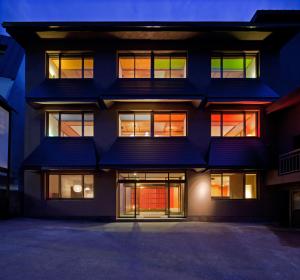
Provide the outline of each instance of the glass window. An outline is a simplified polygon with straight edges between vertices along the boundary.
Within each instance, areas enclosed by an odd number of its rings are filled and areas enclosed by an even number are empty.
[[[144,55],[134,55],[130,56],[126,55],[120,55],[119,58],[119,78],[150,78],[151,76],[151,58],[150,54],[146,54]]]
[[[246,65],[246,78],[257,78],[257,62],[256,55],[247,55],[246,58],[245,67]]]
[[[172,113],[171,116],[171,136],[186,136],[186,114],[184,113]]]
[[[50,79],[63,78],[79,79],[84,78],[93,78],[93,73],[94,63],[93,58],[82,54],[71,55],[71,54],[65,55],[67,54],[48,54],[48,76]]]
[[[166,137],[170,136],[170,126],[171,116],[170,114],[166,114],[158,113],[159,114],[154,114],[154,136],[157,137]]]
[[[94,198],[94,179],[93,175],[84,175],[70,174],[66,175],[54,174],[50,174],[48,177],[48,199],[60,199],[58,198],[66,199],[73,199]]]
[[[93,78],[94,61],[92,58],[89,58],[85,57],[84,60],[84,78]]]
[[[221,78],[221,58],[214,58],[214,56],[211,60],[211,78]]]
[[[84,136],[94,136],[94,114],[90,113],[84,113]]]
[[[257,54],[246,54],[236,55],[226,54],[222,54],[218,56],[211,56],[211,78],[257,78],[258,75],[257,70]]]
[[[258,126],[258,112],[244,111],[246,112],[215,112],[211,113],[211,136],[218,137],[222,135],[224,137],[244,137],[242,136],[251,137],[255,137],[259,136],[258,129],[257,124]]]
[[[69,114],[61,114],[60,131],[60,136],[65,137],[77,137],[82,136],[82,114],[71,114],[67,113]]]
[[[243,57],[223,57],[223,78],[244,78],[244,61]]]
[[[244,114],[242,113],[223,113],[223,136],[228,137],[235,137],[244,136]]]
[[[124,113],[120,114],[119,115],[119,136],[134,136],[134,115],[133,113],[127,114],[122,114]]]
[[[219,197],[233,199],[252,199],[257,198],[257,182],[256,178],[257,178],[256,174],[232,173],[222,173],[218,174],[211,174],[211,197]]]
[[[51,113],[48,113],[48,127],[47,136],[52,137],[58,136],[63,137],[77,137],[86,136],[86,137],[94,135],[94,114],[90,113],[66,113],[55,112]]]
[[[219,113],[212,113],[211,116],[211,136],[221,136],[221,114]]]
[[[157,52],[153,55],[149,52],[145,54],[138,52],[135,53],[131,52],[127,54],[123,53],[119,54],[119,78],[186,78],[186,67],[187,61],[186,54],[172,54],[164,52]],[[151,69],[153,61],[154,70],[152,75]]]
[[[82,78],[82,58],[80,57],[61,57],[61,78]]]
[[[222,183],[221,174],[211,174],[211,196],[214,197],[222,197]]]
[[[135,136],[145,136],[147,137],[151,135],[151,114],[148,113],[144,114],[140,113],[136,113],[135,116]]]
[[[151,76],[151,60],[150,56],[136,56],[135,59],[135,78],[150,78]]]
[[[256,174],[246,174],[245,177],[245,198],[248,199],[252,199],[257,198],[257,178]]]
[[[49,56],[48,63],[49,70],[48,68],[49,75],[48,73],[50,79],[55,79],[59,78],[59,57],[57,56]]]
[[[3,108],[1,106],[0,109],[0,167],[4,168],[8,168],[8,158],[9,140],[9,112]]]
[[[59,136],[59,114],[57,113],[48,113],[48,136],[52,137]]]

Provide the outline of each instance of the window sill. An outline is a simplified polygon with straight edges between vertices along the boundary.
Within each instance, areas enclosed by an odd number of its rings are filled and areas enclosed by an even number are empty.
[[[94,198],[47,198],[44,200],[49,201],[90,201],[96,199]]]
[[[257,198],[236,198],[220,197],[211,197],[211,200],[220,201],[256,201],[259,199]]]

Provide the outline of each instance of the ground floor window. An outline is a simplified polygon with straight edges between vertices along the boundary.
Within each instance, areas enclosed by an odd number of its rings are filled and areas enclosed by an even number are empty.
[[[211,197],[216,198],[241,199],[257,199],[257,173],[211,173]]]
[[[120,172],[118,175],[118,190],[117,194],[118,206],[118,216],[121,218],[158,218],[183,217],[185,214],[185,173],[181,172],[142,172],[138,173],[134,172],[130,173]]]
[[[47,199],[89,199],[94,198],[94,176],[90,174],[53,174],[51,173],[46,175],[47,195]]]

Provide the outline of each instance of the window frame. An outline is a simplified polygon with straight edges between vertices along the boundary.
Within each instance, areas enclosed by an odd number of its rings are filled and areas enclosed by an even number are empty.
[[[50,80],[69,80],[67,79],[74,80],[90,80],[94,79],[94,57],[93,53],[73,53],[75,54],[69,53],[50,53],[46,52],[46,78]],[[68,57],[81,58],[81,78],[62,78],[61,75],[61,59],[64,57]],[[57,57],[59,62],[58,73],[58,78],[50,78],[49,75],[49,59],[52,57]],[[89,58],[93,60],[93,76],[92,78],[88,77],[84,77],[85,69],[84,62],[86,58]]]
[[[94,137],[95,133],[95,113],[92,111],[46,111],[45,114],[46,114],[45,121],[46,121],[45,128],[45,137],[54,138],[54,137],[65,138],[80,138],[85,137],[83,138],[90,137]],[[75,137],[67,136],[61,136],[61,116],[62,114],[79,115],[80,113],[81,117],[81,136],[73,136]],[[59,115],[58,124],[58,136],[49,136],[49,114],[57,114]],[[84,133],[84,129],[85,127],[84,122],[84,118],[85,114],[92,114],[93,116],[93,136],[85,136]]]
[[[214,52],[212,53],[210,58],[210,62],[214,59],[220,59],[220,77],[212,77],[212,67],[210,70],[210,78],[214,80],[217,79],[239,79],[237,80],[244,79],[248,79],[252,80],[259,79],[260,77],[260,54],[257,50],[252,52],[238,52],[230,53],[218,52]],[[243,77],[241,78],[224,78],[223,75],[224,70],[223,67],[223,63],[224,57],[239,57],[243,58]],[[247,77],[246,61],[247,57],[248,56],[255,56],[256,58],[256,77],[254,78]]]
[[[259,182],[260,182],[259,178],[260,178],[259,172],[255,171],[248,171],[250,172],[244,171],[228,170],[218,171],[214,171],[214,170],[210,172],[210,196],[212,200],[223,200],[236,201],[240,200],[244,201],[259,200],[260,198],[260,186]],[[243,176],[243,198],[231,198],[227,196],[223,196],[223,176],[229,173],[240,174],[244,175]],[[246,175],[256,175],[256,197],[254,198],[246,198]],[[211,193],[211,176],[214,175],[220,175],[221,177],[221,196],[212,196]]]
[[[118,123],[117,128],[118,126],[118,137],[121,138],[181,138],[188,137],[188,112],[186,111],[119,111],[118,113],[118,117],[117,119]],[[134,135],[135,133],[135,113],[140,114],[150,114],[150,135],[148,136],[121,136],[120,123],[120,115],[125,114],[134,114]],[[170,136],[154,136],[154,115],[156,114],[169,114],[170,116]],[[184,136],[172,136],[171,133],[171,114],[185,114],[185,132],[186,132]]]
[[[95,198],[95,174],[91,172],[75,172],[64,171],[60,172],[45,172],[44,175],[44,191],[45,189],[44,199],[47,200],[72,201],[92,200],[96,199]],[[87,175],[92,175],[93,177],[93,184],[94,182],[93,189],[93,197],[91,198],[87,197],[86,199],[84,196],[84,191],[83,192],[83,197],[81,198],[62,198],[61,195],[61,181],[62,181],[60,177],[64,175],[66,175],[73,176],[71,175],[81,176],[83,189],[84,190],[84,182],[85,182],[84,177]],[[58,179],[59,185],[58,184],[59,193],[59,197],[57,198],[50,198],[49,193],[50,188],[49,187],[49,181],[50,175],[55,175],[59,176],[59,181]]]
[[[210,128],[212,128],[212,114],[220,114],[220,136],[213,136],[210,129],[210,137],[217,138],[261,138],[260,123],[260,117],[261,113],[260,110],[214,110],[210,112]],[[223,136],[223,115],[224,113],[233,114],[243,114],[243,136]],[[255,126],[256,124],[256,135],[254,136],[247,136],[246,133],[246,114],[248,113],[255,113],[256,119]]]
[[[142,79],[151,80],[174,80],[187,79],[188,77],[188,52],[186,51],[182,51],[178,50],[173,52],[174,51],[169,51],[164,52],[159,50],[144,50],[144,52],[138,53],[134,51],[118,51],[117,54],[117,78],[120,79],[125,79],[130,80],[128,79],[140,80],[138,79],[144,80]],[[135,57],[138,56],[149,56],[150,58],[150,77],[148,78],[135,78]],[[159,56],[164,57],[169,57],[170,59],[169,72],[170,70],[170,78],[155,78],[154,59]],[[181,78],[172,78],[171,75],[171,58],[174,57],[179,57],[177,56],[185,58],[186,62],[185,77]],[[134,57],[134,77],[130,78],[124,78],[120,77],[120,57]]]

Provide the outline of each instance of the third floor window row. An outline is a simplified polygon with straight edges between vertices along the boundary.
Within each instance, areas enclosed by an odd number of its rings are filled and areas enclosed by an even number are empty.
[[[149,78],[162,79],[167,78],[175,79],[187,77],[187,53],[183,51],[180,52],[176,51],[169,52],[163,51],[132,51],[128,52],[118,52],[118,78]],[[213,54],[211,57],[211,78],[217,79],[228,78],[258,78],[259,74],[259,68],[258,53],[250,53],[227,53]],[[91,54],[83,53],[79,54],[47,53],[47,77],[51,79],[90,79],[94,77],[94,59]]]

